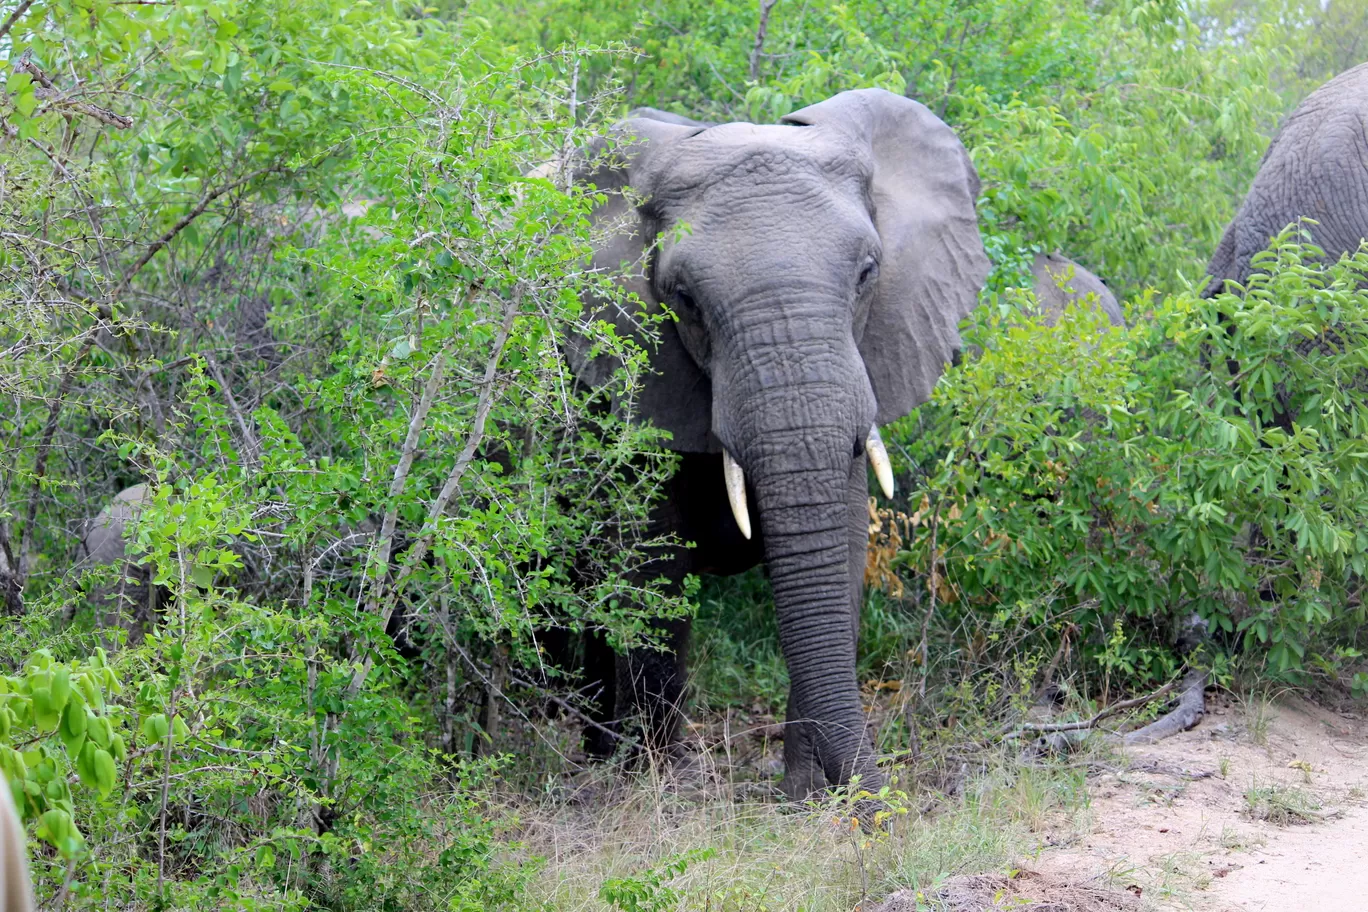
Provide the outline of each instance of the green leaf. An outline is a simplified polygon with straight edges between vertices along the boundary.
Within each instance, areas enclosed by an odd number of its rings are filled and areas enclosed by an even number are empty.
[[[87,710],[78,698],[69,700],[64,711],[59,731],[59,735],[66,749],[68,756],[74,757],[79,754],[85,742],[87,723],[86,716]]]
[[[110,737],[109,749],[116,760],[123,763],[127,758],[127,750],[125,741],[121,734],[115,733]]]
[[[241,61],[230,64],[225,68],[222,79],[222,85],[225,92],[231,95],[236,93],[241,87],[243,71]]]
[[[144,740],[150,743],[156,743],[165,739],[170,729],[169,724],[164,714],[156,713],[144,718],[141,728],[141,732]]]
[[[87,741],[76,759],[76,768],[80,781],[88,787],[98,787],[98,778],[95,766],[95,755],[97,750],[92,743]]]
[[[107,749],[110,745],[112,734],[112,726],[107,718],[97,716],[87,711],[87,717],[85,733],[98,747]]]
[[[115,785],[115,767],[114,760],[109,752],[101,749],[96,749],[94,753],[93,765],[97,785],[102,797],[107,797]]]
[[[45,687],[34,688],[31,698],[31,703],[35,726],[40,733],[49,733],[56,730],[61,720],[61,714],[53,705],[51,691]]]
[[[60,713],[66,706],[71,693],[70,671],[65,667],[59,667],[53,674],[51,689],[51,699],[53,708]]]
[[[26,118],[32,115],[37,106],[38,102],[33,90],[31,88],[21,92],[15,96],[14,105],[17,111]]]

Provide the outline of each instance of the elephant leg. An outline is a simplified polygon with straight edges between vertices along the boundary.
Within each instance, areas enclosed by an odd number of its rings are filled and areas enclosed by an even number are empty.
[[[618,708],[616,674],[617,657],[600,630],[585,633],[583,670],[584,692],[588,698],[588,716],[592,723],[584,728],[584,744],[586,753],[597,759],[605,759],[614,753],[620,740],[616,735],[619,730],[617,715]]]
[[[625,709],[633,717],[635,730],[639,732],[642,747],[653,756],[665,757],[677,743],[687,680],[687,655],[691,624],[688,618],[656,621],[652,626],[662,648],[637,647],[618,657],[617,689]]]
[[[151,581],[151,572],[146,568],[130,564],[124,568],[117,601],[120,607],[119,616],[127,626],[129,645],[140,644],[157,620],[157,588]]]

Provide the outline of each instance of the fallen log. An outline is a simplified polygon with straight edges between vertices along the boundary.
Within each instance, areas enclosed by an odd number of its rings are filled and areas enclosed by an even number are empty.
[[[1194,727],[1204,718],[1205,708],[1204,692],[1207,678],[1206,671],[1192,667],[1185,676],[1177,707],[1153,722],[1124,736],[1123,743],[1129,745],[1151,744]]]

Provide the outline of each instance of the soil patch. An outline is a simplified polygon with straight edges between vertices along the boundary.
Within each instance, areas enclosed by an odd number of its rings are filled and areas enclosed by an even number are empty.
[[[1152,746],[1130,748],[1118,764],[1090,781],[1092,826],[1081,836],[1063,832],[1031,862],[1033,869],[1075,882],[1101,876],[1116,884],[1139,884],[1149,909],[1212,912],[1271,912],[1275,910],[1364,908],[1368,889],[1368,808],[1368,729],[1358,714],[1329,711],[1297,698],[1242,704],[1216,698],[1204,722],[1194,730]]]

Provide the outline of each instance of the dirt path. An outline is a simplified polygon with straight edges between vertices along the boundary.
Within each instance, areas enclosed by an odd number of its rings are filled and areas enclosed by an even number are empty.
[[[1059,833],[1058,844],[1027,863],[1036,871],[1077,881],[1108,880],[1141,895],[1151,909],[1211,912],[1266,912],[1368,909],[1368,727],[1362,722],[1294,699],[1243,706],[1216,703],[1199,728],[1152,747],[1131,749],[1115,769],[1091,782],[1090,826]]]

